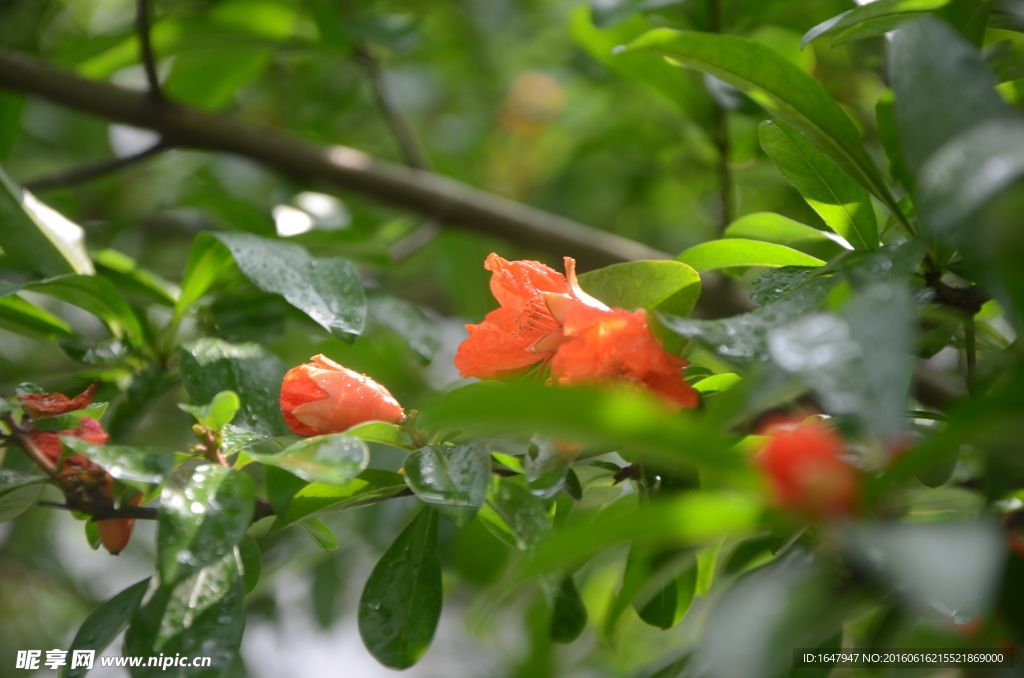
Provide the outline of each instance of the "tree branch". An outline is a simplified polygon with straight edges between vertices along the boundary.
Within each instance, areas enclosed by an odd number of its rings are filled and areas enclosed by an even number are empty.
[[[159,142],[145,150],[133,155],[112,158],[58,172],[54,174],[24,181],[22,185],[30,191],[36,191],[78,184],[138,163],[170,149],[164,142]]]
[[[150,31],[149,0],[137,0],[136,32],[139,38],[141,57],[145,70],[149,87],[149,94],[156,102],[163,99],[156,65],[156,61],[151,42]]]
[[[666,253],[628,239],[494,195],[446,177],[422,170],[408,169],[344,146],[322,147],[267,128],[260,128],[222,116],[209,114],[165,100],[157,103],[145,94],[104,83],[86,80],[23,54],[0,50],[0,87],[39,96],[53,103],[116,122],[159,132],[167,145],[232,153],[312,181],[359,193],[383,203],[415,211],[450,224],[507,239],[556,256],[573,255],[585,269],[634,260],[670,258]],[[716,284],[714,275],[706,277],[696,315],[719,319],[751,309],[752,305],[729,284]],[[920,372],[917,381],[917,398],[926,405],[942,408],[958,397],[939,380],[921,377],[932,373]]]
[[[179,105],[170,101],[156,102],[145,94],[108,84],[86,80],[26,55],[0,50],[0,87],[39,96],[57,104],[126,125],[157,131],[168,145],[230,153],[246,157],[298,177],[358,193],[392,206],[409,209],[451,224],[501,237],[557,256],[574,255],[584,269],[632,260],[669,258],[666,253],[608,232],[593,229],[568,219],[491,194],[446,177],[421,170],[407,169],[345,146],[321,147],[295,138],[290,135]]]
[[[384,83],[380,67],[365,43],[360,43],[357,48],[357,58],[366,71],[372,84],[377,102],[383,113],[401,151],[407,165],[416,169],[431,170],[431,165],[426,155],[417,141],[412,129],[394,104]]]

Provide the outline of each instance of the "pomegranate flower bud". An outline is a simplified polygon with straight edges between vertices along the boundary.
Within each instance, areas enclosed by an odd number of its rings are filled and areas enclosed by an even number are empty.
[[[822,422],[813,420],[803,423],[795,421],[781,425],[776,425],[767,430],[768,440],[757,459],[757,463],[767,474],[776,503],[782,507],[815,519],[835,519],[851,514],[856,506],[860,482],[860,472],[843,460],[844,445],[840,436]]]
[[[367,376],[346,368],[320,354],[312,358],[312,363],[303,364],[288,371],[284,377],[279,404],[288,427],[297,435],[310,436],[342,432],[358,424],[373,420],[397,423],[404,413],[402,407],[386,388]]]

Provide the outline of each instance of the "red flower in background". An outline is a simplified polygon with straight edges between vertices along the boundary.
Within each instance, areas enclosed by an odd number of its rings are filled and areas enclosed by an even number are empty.
[[[375,420],[397,423],[404,413],[402,407],[386,388],[369,377],[344,367],[320,354],[311,358],[312,362],[295,367],[287,372],[283,381],[279,403],[285,420],[290,430],[299,435],[310,436],[342,432],[360,423]]]
[[[767,474],[774,498],[778,505],[816,519],[827,518],[833,519],[849,515],[855,510],[860,486],[860,472],[842,459],[845,448],[842,438],[822,422],[813,420],[806,422],[798,418],[776,420],[765,432],[769,439],[757,458],[757,463]]]
[[[697,393],[684,381],[681,370],[689,363],[667,352],[649,330],[644,310],[612,309],[584,292],[577,282],[574,259],[565,257],[567,277],[536,261],[508,261],[492,253],[485,262],[485,268],[492,271],[491,288],[501,307],[487,315],[481,324],[467,326],[470,336],[458,349],[455,362],[462,376],[489,379],[512,376],[516,370],[543,361],[550,361],[551,379],[562,384],[591,383],[595,384],[628,383],[639,385],[657,394],[673,408],[696,407]]]

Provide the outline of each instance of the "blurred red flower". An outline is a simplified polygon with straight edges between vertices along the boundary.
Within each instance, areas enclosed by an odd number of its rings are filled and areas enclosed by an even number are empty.
[[[860,486],[860,472],[842,459],[845,448],[842,438],[823,422],[814,420],[806,421],[800,417],[786,420],[777,420],[763,432],[769,437],[756,461],[768,476],[774,498],[778,505],[816,519],[834,519],[849,515],[855,510]]]
[[[74,398],[70,399],[61,393],[33,394],[24,394],[18,396],[24,408],[32,418],[51,417],[82,409],[86,407],[91,403],[93,395],[99,383],[94,381],[85,391]]]
[[[283,381],[279,403],[285,420],[290,430],[299,435],[310,436],[341,432],[366,421],[376,420],[397,423],[404,413],[402,407],[386,388],[369,377],[344,367],[322,355],[311,357],[312,362],[295,367],[287,372]]]
[[[492,253],[485,262],[485,268],[492,271],[491,288],[501,307],[487,315],[481,324],[467,326],[470,336],[458,349],[455,362],[462,376],[484,379],[503,378],[514,375],[515,370],[543,361],[550,361],[551,379],[562,384],[591,383],[627,383],[639,385],[657,394],[673,408],[696,407],[698,400],[696,392],[683,379],[681,371],[688,363],[680,357],[667,353],[651,332],[643,310],[612,309],[584,292],[577,282],[574,259],[565,257],[567,277],[536,261],[508,261]]]

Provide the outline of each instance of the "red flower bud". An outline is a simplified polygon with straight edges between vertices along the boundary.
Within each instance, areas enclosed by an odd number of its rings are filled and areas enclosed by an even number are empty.
[[[127,545],[133,530],[135,518],[112,518],[98,521],[97,526],[101,544],[113,555],[118,555]],[[142,494],[138,494],[129,502],[129,506],[136,507],[140,505],[142,498]],[[103,492],[106,496],[112,492],[106,488],[112,488],[112,481],[108,485],[104,485]]]
[[[322,355],[312,357],[312,363],[303,364],[288,371],[284,378],[279,402],[285,420],[290,429],[298,435],[311,436],[341,432],[363,422],[374,420],[397,423],[404,413],[402,407],[386,388],[365,375],[343,367]]]
[[[856,505],[860,482],[860,472],[840,458],[844,451],[843,441],[832,429],[819,421],[803,423],[796,419],[783,425],[772,426],[767,432],[769,438],[756,462],[768,475],[775,501],[780,506],[816,519],[842,517],[852,513]]]

